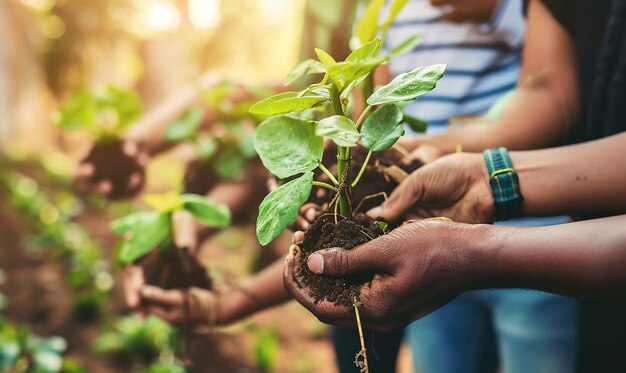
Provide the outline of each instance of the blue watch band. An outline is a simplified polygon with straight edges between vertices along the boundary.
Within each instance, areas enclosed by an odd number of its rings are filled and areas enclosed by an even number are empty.
[[[521,207],[523,200],[522,195],[520,191],[518,175],[514,169],[506,148],[500,147],[500,148],[487,149],[483,153],[490,179],[490,183],[493,193],[496,220],[506,220],[515,218],[521,216]]]

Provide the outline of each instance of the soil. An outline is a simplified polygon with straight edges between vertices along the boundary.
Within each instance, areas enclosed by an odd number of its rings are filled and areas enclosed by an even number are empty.
[[[144,168],[137,162],[136,158],[128,156],[123,149],[124,144],[121,140],[99,144],[92,149],[85,159],[85,162],[100,165],[96,168],[96,172],[92,178],[97,182],[107,180],[112,181],[113,187],[111,192],[108,198],[115,199],[120,198],[126,195],[133,195],[144,187]],[[141,183],[128,190],[126,175],[131,175],[138,173],[141,175]]]
[[[372,280],[372,275],[362,275],[344,278],[329,278],[316,275],[309,270],[307,264],[308,255],[318,250],[337,247],[351,249],[389,232],[388,229],[384,231],[363,212],[381,204],[406,176],[424,164],[416,160],[407,164],[403,163],[403,157],[397,150],[391,149],[382,152],[373,153],[360,181],[356,188],[352,190],[351,202],[355,219],[350,221],[330,211],[318,217],[305,233],[305,238],[299,246],[302,254],[295,275],[302,286],[308,288],[311,296],[318,302],[324,300],[340,305],[351,307],[356,299],[358,300],[361,288]],[[360,147],[352,149],[352,164],[351,168],[352,178],[356,177],[367,154],[367,149]],[[320,192],[320,187],[311,201],[321,205],[333,197],[330,193]],[[329,170],[336,175],[336,165]],[[322,205],[329,210],[333,210],[333,206]]]
[[[214,166],[209,162],[197,159],[187,163],[184,179],[184,191],[187,193],[192,193],[202,195],[204,195],[210,191],[214,186],[218,184],[220,180],[214,171]]]
[[[211,290],[213,287],[213,283],[207,272],[205,267],[200,264],[197,259],[186,250],[177,248],[172,246],[163,251],[155,250],[140,260],[139,264],[143,267],[146,283],[166,289],[187,289],[191,287],[196,287]]]
[[[372,275],[361,275],[343,278],[330,278],[317,275],[309,270],[307,264],[307,259],[310,254],[318,250],[339,247],[347,249],[351,249],[386,233],[375,223],[370,223],[366,216],[362,216],[356,222],[344,219],[335,224],[335,216],[331,214],[325,214],[316,220],[306,232],[303,243],[299,245],[301,251],[300,262],[295,274],[298,278],[301,285],[309,289],[312,297],[317,301],[326,300],[332,303],[349,307],[353,304],[355,298],[358,299],[361,287],[372,280]]]

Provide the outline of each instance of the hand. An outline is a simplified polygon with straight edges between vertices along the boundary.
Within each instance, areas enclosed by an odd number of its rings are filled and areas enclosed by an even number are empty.
[[[144,315],[153,310],[148,308],[144,301],[142,294],[144,287],[155,288],[151,286],[146,286],[144,272],[140,264],[136,263],[123,269],[123,285],[125,301],[128,308],[139,312]],[[177,248],[181,249],[185,248],[194,256],[197,252],[197,238],[198,226],[193,217],[188,211],[178,211],[171,215],[174,233],[174,242]]]
[[[394,229],[391,233],[350,250],[338,248],[318,251],[308,256],[308,266],[311,271],[323,276],[342,277],[364,273],[375,274],[372,283],[361,288],[359,310],[361,319],[366,329],[389,330],[400,328],[440,307],[471,286],[472,282],[471,262],[463,250],[469,241],[480,239],[479,226],[472,226],[441,220],[423,220]],[[297,245],[293,245],[286,259],[283,279],[286,290],[322,322],[350,326],[355,326],[354,309],[336,305],[324,300],[316,303],[310,296],[308,289],[302,287],[294,275],[296,264],[300,262],[300,252]]]
[[[141,151],[135,143],[127,140],[123,140],[111,143],[96,144],[79,164],[75,173],[75,181],[82,189],[100,193],[111,199],[130,197],[139,192],[143,186],[145,175],[145,167],[149,158],[147,153]]]
[[[498,0],[431,0],[431,5],[444,8],[444,14],[443,19],[453,22],[471,22],[482,23],[489,22],[499,2]]]
[[[431,140],[431,138],[426,136],[415,138],[401,138],[398,145],[408,151],[409,155],[405,158],[404,163],[408,165],[415,160],[425,164],[433,161],[445,155],[446,153],[441,146],[437,145],[435,141]]]
[[[154,286],[144,286],[141,290],[142,301],[145,305],[144,308],[146,313],[155,315],[174,325],[188,324],[195,325],[203,325],[214,326],[218,321],[218,313],[217,306],[219,302],[217,294],[209,290],[197,288],[192,288],[188,290],[167,290]]]
[[[445,156],[416,170],[399,185],[382,205],[367,212],[369,216],[375,219],[382,218],[390,222],[420,218],[439,217],[446,217],[458,222],[471,223],[488,223],[493,222],[495,218],[494,203],[486,167],[481,154],[459,153]]]

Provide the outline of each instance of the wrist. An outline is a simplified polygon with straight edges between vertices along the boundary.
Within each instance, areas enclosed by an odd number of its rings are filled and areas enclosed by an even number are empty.
[[[493,288],[498,287],[498,275],[497,271],[500,267],[498,264],[500,255],[505,242],[506,231],[497,226],[485,224],[474,224],[476,225],[465,226],[467,232],[463,247],[465,251],[466,269],[468,282],[466,290]]]

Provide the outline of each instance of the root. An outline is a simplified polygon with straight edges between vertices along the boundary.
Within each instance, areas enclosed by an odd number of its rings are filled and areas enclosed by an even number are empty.
[[[381,196],[383,196],[385,201],[388,197],[388,195],[384,192],[379,192],[374,194],[366,196],[363,198],[354,210],[354,215],[360,209],[364,202],[365,202],[368,200]]]
[[[361,322],[359,313],[358,308],[360,304],[355,297],[353,301],[353,304],[355,312],[357,323],[360,341],[361,346],[361,350],[356,353],[354,363],[359,369],[361,373],[369,373],[369,369],[367,355],[364,340]]]

